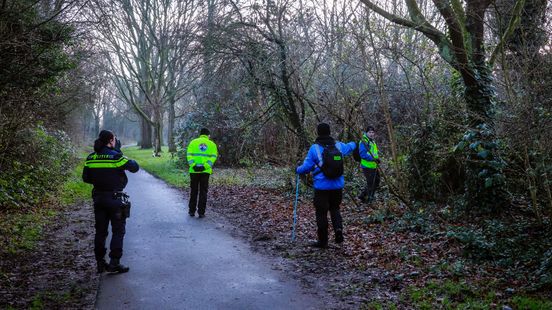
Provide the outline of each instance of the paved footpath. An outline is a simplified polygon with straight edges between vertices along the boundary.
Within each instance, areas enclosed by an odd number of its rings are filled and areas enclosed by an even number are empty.
[[[277,309],[322,309],[321,301],[315,296],[304,293],[297,282],[290,279],[280,272],[271,268],[273,262],[269,259],[251,251],[249,247],[244,241],[234,238],[217,228],[216,224],[209,216],[209,206],[206,218],[189,217],[187,213],[187,203],[180,192],[141,170],[135,174],[128,173],[129,183],[126,190],[131,197],[132,205],[131,216],[128,220],[122,262],[130,267],[130,273],[116,275],[102,274],[100,282],[100,287],[96,303],[96,309]]]

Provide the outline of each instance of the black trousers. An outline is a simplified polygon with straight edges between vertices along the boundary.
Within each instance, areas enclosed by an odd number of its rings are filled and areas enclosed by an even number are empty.
[[[317,229],[318,240],[321,244],[326,245],[328,244],[328,221],[327,214],[329,210],[334,233],[343,230],[342,219],[340,212],[340,205],[342,201],[342,189],[337,190],[315,190],[314,195],[314,203],[316,215]]]
[[[106,253],[105,245],[108,234],[109,223],[111,223],[112,234],[109,257],[111,258],[120,259],[123,254],[123,241],[125,233],[126,219],[122,213],[122,201],[120,197],[114,198],[113,193],[107,192],[103,193],[93,193],[95,221],[95,254],[96,260],[103,260]]]
[[[379,186],[380,181],[380,177],[378,172],[377,169],[362,168],[362,170],[366,180],[366,185],[363,191],[359,197],[363,200],[368,199],[368,201],[372,201],[374,199],[374,195],[376,190]]]
[[[189,202],[189,214],[195,214],[196,210],[196,206],[199,215],[203,215],[205,214],[209,181],[210,174],[206,173],[191,173],[190,178],[191,190]],[[198,192],[199,194],[199,204],[198,201]]]

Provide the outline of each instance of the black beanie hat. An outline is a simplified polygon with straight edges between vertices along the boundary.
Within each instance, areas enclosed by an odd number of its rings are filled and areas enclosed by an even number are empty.
[[[200,135],[209,135],[210,133],[210,131],[206,128],[202,128],[200,131]]]
[[[326,123],[319,123],[317,127],[317,132],[318,136],[329,136],[330,134],[330,125]]]
[[[375,131],[375,128],[373,126],[369,125],[366,127],[366,132],[373,131]]]

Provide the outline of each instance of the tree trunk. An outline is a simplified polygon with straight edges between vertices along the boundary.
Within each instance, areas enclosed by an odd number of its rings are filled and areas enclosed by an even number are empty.
[[[152,127],[148,121],[141,117],[140,116],[141,132],[141,138],[140,145],[141,149],[148,149],[152,148]]]
[[[161,146],[162,140],[162,125],[161,121],[155,123],[154,128],[155,139],[154,140],[154,155],[157,156],[162,156],[160,155],[162,152]]]
[[[95,114],[94,121],[94,132],[95,136],[98,136],[100,131],[100,117],[96,115]]]
[[[287,49],[286,45],[283,41],[279,41],[278,44],[280,52],[279,54],[280,62],[280,69],[281,77],[285,92],[285,96],[281,96],[282,103],[288,115],[288,119],[295,130],[299,138],[299,144],[300,150],[304,150],[304,149],[309,147],[309,144],[307,140],[307,137],[300,114],[298,113],[296,105],[290,80],[290,75],[288,70]]]
[[[83,133],[81,143],[85,144],[89,135],[90,127],[90,123],[88,117],[87,113],[86,115],[86,110],[83,110],[83,115],[82,119],[83,127]]]
[[[162,116],[161,109],[157,107],[154,111],[154,154],[155,156],[159,156],[162,151],[161,147],[162,145],[162,134],[163,136],[162,127]]]
[[[172,153],[176,153],[177,149],[175,142],[174,134],[175,120],[175,113],[174,100],[171,100],[169,104],[168,123],[168,144],[169,152]]]
[[[494,89],[491,73],[483,63],[475,68],[473,76],[479,76],[479,78],[473,78],[468,81],[464,80],[465,88],[464,96],[467,106],[467,120],[469,127],[462,141],[463,147],[467,147],[466,184],[466,196],[469,210],[478,211],[496,211],[505,205],[507,198],[504,191],[504,178],[503,169],[505,165],[499,154],[499,144],[496,137],[493,115],[496,96]]]

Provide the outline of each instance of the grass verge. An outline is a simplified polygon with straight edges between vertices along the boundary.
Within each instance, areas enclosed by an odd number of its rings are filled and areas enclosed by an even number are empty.
[[[84,162],[84,154],[82,154],[71,175],[62,186],[57,196],[49,195],[45,203],[32,209],[10,210],[0,215],[0,253],[14,254],[35,249],[37,242],[41,239],[43,230],[45,226],[50,224],[53,219],[59,214],[59,208],[73,204],[89,197],[92,187],[82,181],[81,175]]]
[[[253,186],[265,188],[281,188],[287,185],[290,170],[284,168],[268,166],[240,168],[234,168],[218,167],[215,163],[214,172],[210,179],[210,185],[247,186]],[[167,147],[162,147],[162,157],[152,157],[152,149],[141,149],[137,146],[123,148],[123,151],[126,157],[136,160],[141,168],[172,185],[181,188],[189,187],[189,181],[188,170],[181,169],[177,168],[178,157],[170,155]],[[260,169],[263,173],[257,173]]]
[[[80,157],[78,163],[74,169],[73,172],[66,181],[61,188],[59,197],[61,204],[65,206],[74,204],[78,202],[86,199],[90,197],[92,189],[92,185],[82,182],[82,172],[84,165],[86,154],[82,153]]]
[[[409,287],[403,297],[407,303],[418,309],[493,309],[500,308],[504,309],[509,308],[518,309],[537,310],[552,309],[552,302],[539,297],[523,296],[517,295],[507,298],[492,289],[480,289],[465,282],[450,280],[440,281],[429,281],[425,287],[417,287],[413,286]]]
[[[141,169],[145,170],[173,186],[180,187],[186,187],[189,183],[189,179],[186,172],[176,167],[177,157],[172,157],[166,146],[162,148],[162,157],[152,157],[152,149],[141,149],[137,146],[126,147],[122,150],[126,157],[137,161]]]
[[[58,212],[54,210],[38,208],[37,209],[27,213],[10,213],[0,215],[0,247],[3,253],[11,254],[15,254],[21,251],[26,251],[35,249],[37,243],[40,239],[44,228]]]

